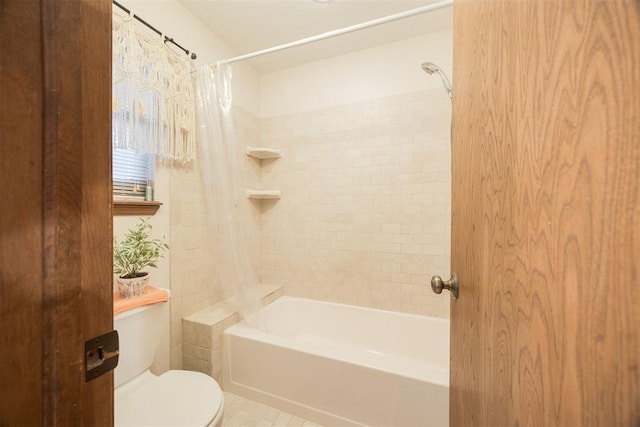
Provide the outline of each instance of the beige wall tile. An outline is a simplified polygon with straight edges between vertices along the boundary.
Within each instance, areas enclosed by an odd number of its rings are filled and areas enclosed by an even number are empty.
[[[434,274],[447,275],[449,271],[450,202],[450,104],[443,91],[436,89],[334,107],[269,118],[262,121],[262,145],[282,147],[283,157],[262,171],[261,182],[262,187],[279,187],[284,198],[262,214],[261,245],[261,281],[282,284],[287,294],[444,317],[448,317],[448,299],[432,295],[428,279]]]
[[[247,252],[261,282],[282,285],[286,294],[448,318],[449,300],[431,293],[429,281],[432,274],[445,276],[449,273],[450,229],[450,102],[440,88],[431,90],[282,116],[260,119],[238,108],[234,108],[239,188],[273,188],[282,190],[282,200],[255,202],[240,196],[237,200],[243,207],[239,230],[243,232],[240,248]],[[219,361],[206,362],[196,356],[200,349],[219,351],[222,334],[208,331],[208,340],[182,323],[182,318],[223,301],[233,294],[233,283],[239,281],[219,217],[220,205],[215,197],[208,204],[200,164],[177,170],[171,176],[172,291],[179,300],[172,310],[172,365],[184,338],[184,367],[219,374]],[[259,145],[282,149],[282,158],[260,162],[245,155],[246,147]],[[226,327],[239,319],[227,320]]]
[[[182,322],[183,318],[204,308],[212,306],[232,296],[234,284],[238,278],[229,246],[229,238],[225,238],[223,217],[220,211],[219,194],[208,190],[203,171],[206,167],[199,160],[190,165],[171,169],[171,199],[177,201],[171,204],[171,236],[172,240],[171,281],[173,296],[171,347],[172,360],[178,357],[178,348],[187,334],[193,333],[190,344],[198,348],[211,348],[211,335],[204,336],[200,331],[182,331],[183,326],[187,328],[192,327]],[[234,108],[234,122],[239,178],[238,187],[243,192],[245,188],[252,187],[259,178],[259,165],[252,164],[245,154],[247,145],[257,145],[260,139],[261,122],[258,118],[238,108]],[[260,263],[260,209],[251,206],[244,197],[239,197],[238,202],[244,206],[238,216],[238,223],[242,225],[245,237],[239,246],[241,250],[250,252],[250,263],[258,267]],[[202,371],[211,370],[211,366],[205,366],[195,356],[194,347],[185,346],[185,350],[191,353],[184,360],[184,368]]]

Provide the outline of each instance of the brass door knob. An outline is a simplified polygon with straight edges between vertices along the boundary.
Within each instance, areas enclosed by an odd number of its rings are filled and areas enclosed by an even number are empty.
[[[450,279],[444,282],[440,276],[434,275],[431,280],[431,286],[434,293],[438,294],[442,293],[443,289],[451,291],[451,295],[454,299],[458,299],[458,282],[456,274],[452,272]]]

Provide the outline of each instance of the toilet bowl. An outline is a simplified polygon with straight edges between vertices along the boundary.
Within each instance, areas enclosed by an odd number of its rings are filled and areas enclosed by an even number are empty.
[[[222,424],[224,401],[222,390],[214,379],[200,372],[177,370],[170,370],[157,376],[149,371],[163,334],[168,333],[169,323],[169,304],[165,302],[136,308],[117,315],[114,319],[114,325],[119,334],[120,346],[120,358],[115,373],[115,426],[208,426],[217,427]]]
[[[222,391],[216,382],[204,374],[197,372],[171,370],[159,376],[154,375],[147,371],[133,380],[118,388],[115,394],[115,426],[208,426],[217,427],[221,425],[224,401]]]

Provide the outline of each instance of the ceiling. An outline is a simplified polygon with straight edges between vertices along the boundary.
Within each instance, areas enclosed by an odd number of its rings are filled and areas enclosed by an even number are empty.
[[[188,9],[202,20],[207,26],[240,55],[297,40],[434,3],[434,0],[336,0],[321,3],[313,0],[178,0]],[[385,24],[279,52],[248,60],[259,72],[268,72],[324,58],[434,32],[452,28],[452,8],[448,7]]]

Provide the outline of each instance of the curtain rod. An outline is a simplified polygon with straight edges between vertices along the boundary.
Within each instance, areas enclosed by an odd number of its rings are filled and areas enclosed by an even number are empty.
[[[398,13],[335,30],[330,31],[288,43],[242,55],[219,61],[219,63],[226,64],[237,62],[275,52],[341,35],[375,26],[416,15],[432,11],[453,5],[453,0],[443,0],[428,5]]]
[[[121,4],[115,0],[112,0],[112,3],[137,20],[162,37],[164,37],[164,43],[171,43],[190,56],[190,57],[194,61],[197,57],[196,53],[190,51],[174,41],[174,39],[162,34],[159,30],[147,22],[139,16],[135,14],[131,13],[131,11]]]

